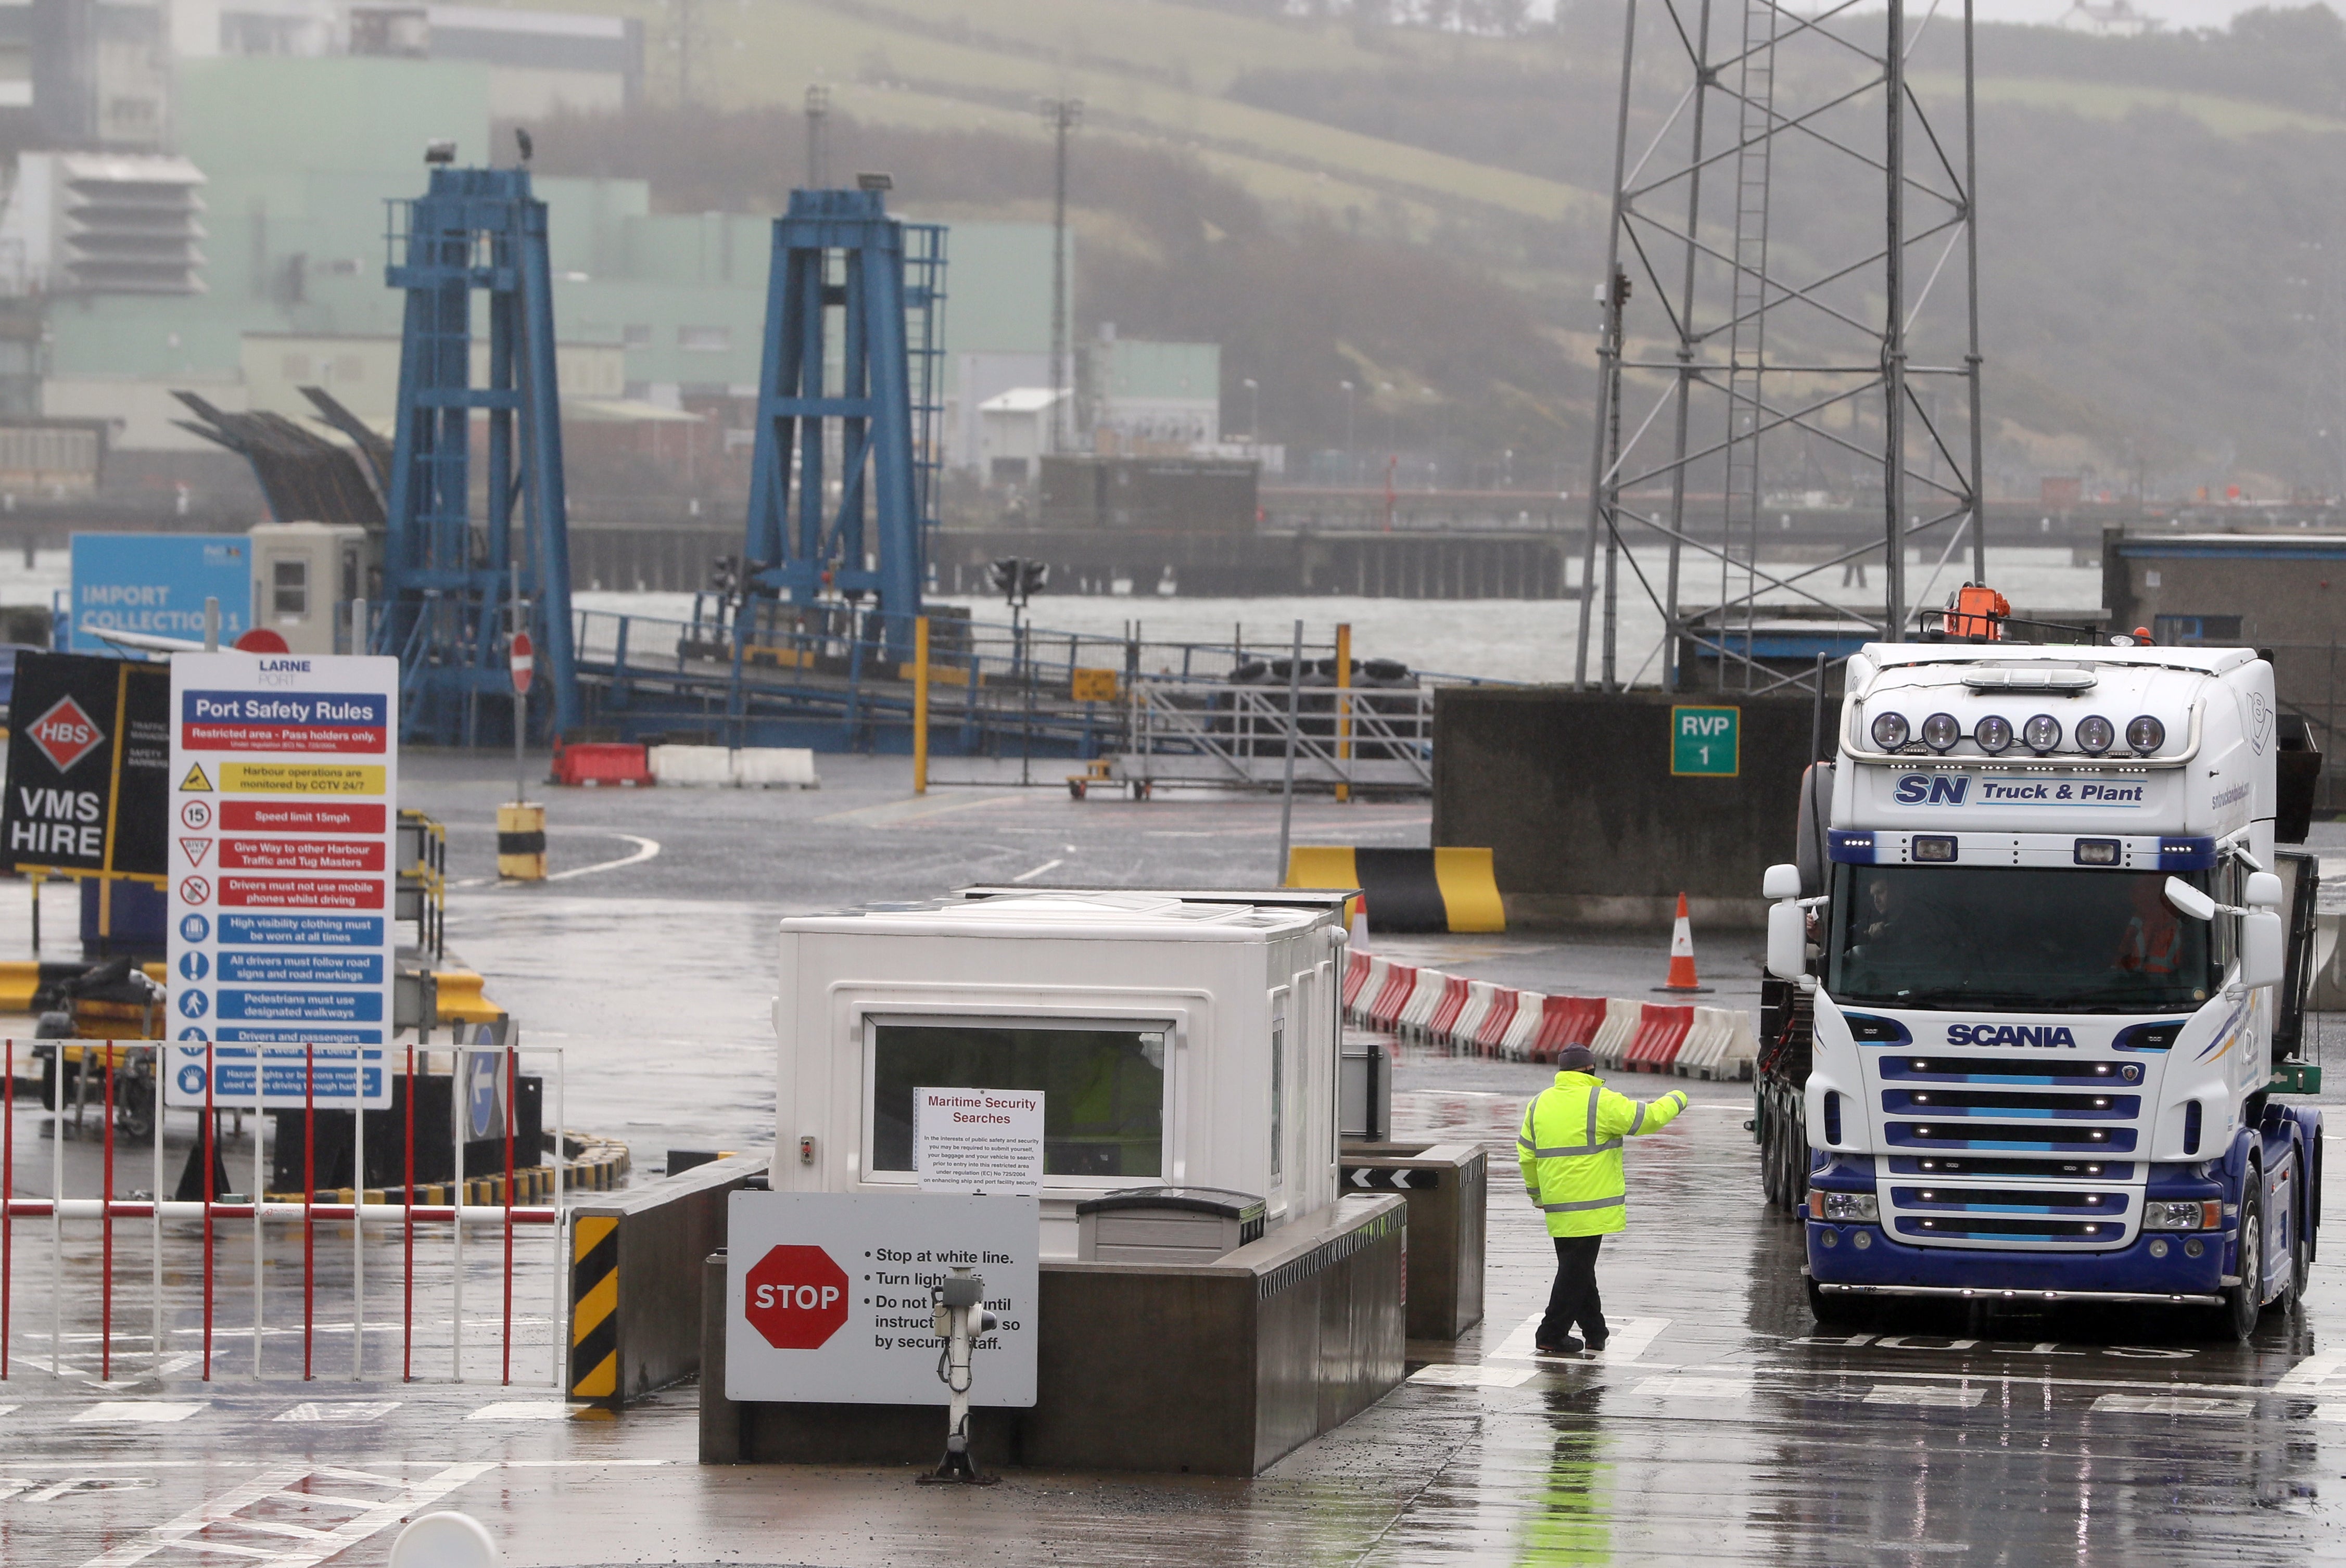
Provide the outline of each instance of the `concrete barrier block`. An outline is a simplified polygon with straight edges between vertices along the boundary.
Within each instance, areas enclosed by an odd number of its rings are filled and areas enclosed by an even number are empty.
[[[1488,1174],[1487,1152],[1481,1145],[1450,1144],[1423,1146],[1403,1144],[1346,1146],[1341,1156],[1341,1179],[1348,1190],[1400,1192],[1408,1204],[1410,1242],[1406,1322],[1410,1339],[1453,1341],[1483,1319]]]
[[[570,1397],[615,1408],[701,1370],[703,1260],[725,1243],[728,1196],[749,1178],[768,1169],[767,1156],[734,1156],[699,1166],[614,1198],[581,1204],[571,1209],[572,1257]]]
[[[1334,1429],[1399,1384],[1404,1370],[1403,1270],[1411,1209],[1401,1193],[1344,1197],[1208,1265],[1044,1262],[1039,1278],[1037,1401],[1030,1410],[978,1409],[971,1420],[973,1449],[982,1469],[1016,1465],[1081,1471],[1150,1471],[1251,1477],[1311,1437]],[[725,1398],[721,1344],[725,1324],[723,1258],[704,1263],[709,1295],[696,1316],[709,1341],[700,1387],[700,1457],[706,1462],[933,1465],[943,1449],[943,1407],[729,1401]]]
[[[734,748],[690,745],[660,745],[648,748],[648,769],[653,780],[663,786],[734,787],[750,788],[778,787],[815,788],[819,786],[811,749],[790,748]]]

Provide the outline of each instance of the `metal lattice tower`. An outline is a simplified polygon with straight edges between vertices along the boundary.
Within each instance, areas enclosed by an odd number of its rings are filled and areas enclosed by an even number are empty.
[[[1668,647],[1686,638],[1739,671],[1745,690],[1802,683],[1754,662],[1750,632],[1761,601],[1820,606],[1872,620],[1885,636],[1913,631],[1904,559],[1910,543],[1938,551],[1942,565],[1967,545],[1971,579],[1984,579],[1971,3],[1964,0],[1961,27],[1960,98],[1928,108],[1907,77],[1907,62],[1937,13],[1909,28],[1904,0],[1862,16],[1847,0],[1806,15],[1773,0],[1627,0],[1599,359],[1599,399],[1576,684],[1587,685],[1597,550],[1604,546],[1601,684],[1618,686],[1618,565],[1631,544],[1664,545],[1668,566],[1659,585],[1630,557],[1637,582],[1662,614]],[[1879,518],[1879,535],[1814,565],[1771,570],[1759,565],[1770,453],[1825,453],[1843,491]],[[1717,565],[1717,610],[1686,614],[1679,595],[1686,552]],[[1885,597],[1861,606],[1831,596],[1824,573],[1878,564]]]
[[[448,746],[510,738],[505,641],[513,602],[525,601],[556,733],[578,724],[558,392],[545,203],[534,198],[525,168],[465,168],[433,167],[424,197],[391,202],[389,286],[405,290],[403,350],[385,521],[382,607],[368,646],[401,658],[403,737]],[[485,515],[476,524],[471,511],[471,435],[474,412],[486,415]],[[474,294],[484,295],[487,339],[484,381],[474,385]]]
[[[890,656],[908,658],[925,574],[927,529],[933,526],[944,240],[942,226],[908,224],[886,215],[881,189],[795,189],[786,216],[775,219],[746,545],[744,617],[760,598],[803,606],[872,598]]]

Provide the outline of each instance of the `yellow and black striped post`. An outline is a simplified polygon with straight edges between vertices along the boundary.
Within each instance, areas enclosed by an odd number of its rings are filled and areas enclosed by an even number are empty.
[[[618,1217],[612,1216],[578,1216],[573,1221],[570,1394],[575,1399],[618,1401]]]
[[[546,878],[545,806],[516,801],[497,806],[498,873],[503,880],[538,881]]]

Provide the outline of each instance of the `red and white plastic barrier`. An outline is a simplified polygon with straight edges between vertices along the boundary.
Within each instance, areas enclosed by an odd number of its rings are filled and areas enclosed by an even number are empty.
[[[1635,999],[1545,994],[1371,958],[1357,983],[1348,979],[1346,1014],[1352,1022],[1463,1052],[1513,1060],[1550,1062],[1568,1045],[1587,1045],[1605,1071],[1641,1071],[1717,1079],[1749,1079],[1757,1059],[1756,1033],[1749,1014],[1740,1010],[1654,1003]]]

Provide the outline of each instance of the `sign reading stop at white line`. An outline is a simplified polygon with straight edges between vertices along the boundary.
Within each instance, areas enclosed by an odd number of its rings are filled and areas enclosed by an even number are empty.
[[[984,1300],[998,1325],[974,1343],[972,1405],[1025,1408],[1035,1403],[1040,1200],[1030,1197],[743,1191],[730,1196],[727,1250],[726,1396],[733,1400],[927,1405],[948,1404],[949,1392],[935,1372],[942,1342],[933,1330],[930,1288],[964,1266],[984,1281]]]

